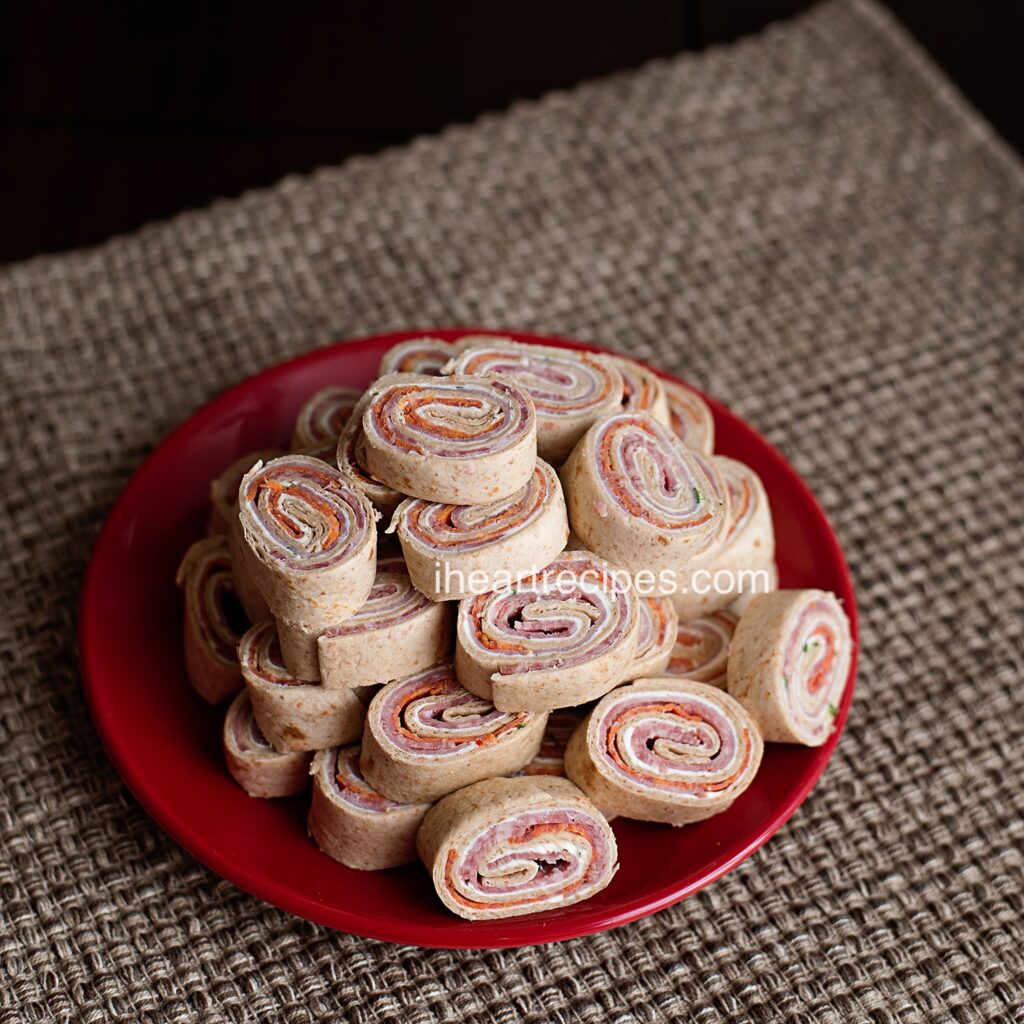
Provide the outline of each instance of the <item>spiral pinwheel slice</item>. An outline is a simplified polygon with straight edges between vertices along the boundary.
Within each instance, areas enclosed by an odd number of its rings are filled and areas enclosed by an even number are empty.
[[[654,678],[640,680],[606,694],[570,739],[565,754],[565,772],[605,814],[678,825],[702,820],[726,810],[750,785],[762,760],[763,742],[752,716],[729,694],[693,680]]]
[[[245,562],[277,622],[283,656],[291,672],[299,678],[318,679],[317,642],[318,633],[352,615],[368,598],[375,572],[376,533],[374,512],[368,500],[348,485],[338,471],[319,460],[292,454],[264,464],[259,463],[244,477],[240,488],[239,517],[248,555]]]
[[[623,381],[623,397],[621,403],[622,410],[629,412],[647,412],[664,425],[670,425],[669,408],[664,383],[655,373],[638,363],[625,357],[612,356],[608,357],[619,371]]]
[[[431,804],[406,804],[390,800],[377,792],[363,777],[359,765],[361,746],[357,744],[322,750],[314,757],[311,772],[313,779],[312,799],[308,820],[309,833],[321,850],[336,861],[356,870],[381,870],[414,862],[417,858],[414,838]]]
[[[417,849],[431,876],[439,897],[452,912],[471,921],[517,916],[570,906],[594,895],[608,885],[618,868],[615,836],[604,817],[573,783],[559,777],[520,777],[480,781],[444,798],[427,813],[417,835]]]
[[[679,624],[676,635],[676,641],[664,672],[665,676],[686,678],[704,683],[725,690],[730,645],[737,623],[737,617],[728,611],[720,610]]]
[[[669,424],[673,433],[687,448],[708,455],[712,454],[714,447],[714,420],[710,409],[705,401],[695,392],[689,388],[673,381],[664,380],[663,384],[666,394],[669,412]]]
[[[683,585],[687,575],[720,548],[729,522],[726,486],[708,458],[681,446],[666,428],[647,413],[620,413],[602,419],[587,432],[563,467],[561,477],[572,530],[588,548],[631,571],[639,582],[647,579],[656,593],[669,593]]]
[[[429,803],[460,787],[484,778],[516,772],[533,758],[539,748],[547,716],[543,714],[501,712],[461,687],[450,665],[442,665],[384,686],[374,697],[368,710],[361,755],[361,772],[374,789],[391,799],[406,803]]]
[[[405,562],[399,557],[378,560],[375,580],[367,600],[354,615],[321,634],[318,641],[319,663],[323,686],[330,689],[369,686],[407,677],[451,657],[454,631],[454,609],[449,605],[435,603],[412,585]]]
[[[239,488],[242,479],[257,461],[266,462],[285,454],[284,449],[272,448],[265,448],[246,453],[234,461],[219,475],[210,482],[210,514],[208,526],[208,534],[227,534],[237,522],[237,508]]]
[[[240,641],[238,655],[257,724],[263,734],[278,751],[313,751],[350,742],[361,736],[366,706],[353,689],[329,690],[318,682],[294,677],[285,666],[273,622],[264,622],[252,627]]]
[[[335,454],[335,460],[342,475],[348,483],[368,499],[384,522],[388,522],[404,495],[383,483],[367,471],[360,459],[359,453],[363,446],[363,416],[372,396],[366,392],[355,407],[339,438]]]
[[[388,532],[397,531],[414,586],[435,601],[456,600],[491,590],[536,572],[551,562],[563,550],[569,533],[562,488],[555,472],[545,463],[538,460],[535,471],[526,486],[509,498],[483,505],[446,505],[410,498],[399,506]]]
[[[546,346],[522,344],[506,338],[475,337],[459,340],[459,352],[445,368],[445,373],[481,376],[499,376],[515,381],[531,396],[537,414],[537,448],[541,458],[557,467],[562,463],[582,435],[598,417],[621,407],[623,392],[622,377],[612,360],[595,354]]]
[[[638,601],[639,625],[637,648],[633,659],[624,677],[625,682],[642,677],[658,675],[667,668],[676,641],[678,618],[669,598],[640,597]]]
[[[455,667],[462,685],[504,711],[542,711],[574,706],[596,698],[620,682],[634,656],[639,628],[638,599],[626,574],[588,551],[566,551],[541,571],[509,587],[461,601],[457,619]]]
[[[410,339],[392,346],[384,355],[381,361],[378,373],[379,378],[394,373],[411,373],[432,376],[440,375],[442,369],[455,352],[455,346],[450,342],[431,337],[422,337]]]
[[[398,373],[381,379],[372,387],[362,421],[363,435],[356,454],[369,473],[394,489],[408,495],[445,504],[482,504],[510,497],[527,484],[536,466],[536,418],[531,400],[524,390],[510,381],[460,376],[442,378]]]
[[[223,743],[226,766],[235,780],[251,797],[270,798],[288,796],[301,792],[307,785],[312,754],[305,752],[278,752],[263,735],[254,717],[248,692],[243,689],[228,708],[223,727]]]
[[[362,390],[333,384],[318,391],[301,407],[296,419],[291,445],[293,451],[308,454],[328,462],[333,462],[340,435],[363,394]]]
[[[771,512],[766,492],[758,475],[743,463],[724,457],[712,457],[711,462],[719,473],[728,493],[728,523],[723,542],[699,574],[689,580],[689,586],[677,588],[671,596],[679,617],[685,620],[728,606],[743,593],[765,593],[773,589],[771,578],[774,567],[775,538]]]
[[[176,581],[185,593],[184,651],[187,674],[196,692],[204,699],[214,704],[227,700],[241,688],[242,680],[236,650],[240,635],[249,626],[237,598],[226,539],[218,534],[196,542],[187,551],[178,569]]]
[[[852,641],[849,621],[836,595],[818,590],[784,590],[754,597],[737,625],[730,651],[728,667],[728,692],[743,704],[757,723],[766,741],[820,746],[832,732],[848,679],[852,657]]]
[[[582,720],[582,714],[576,709],[562,709],[550,713],[546,725],[540,747],[534,758],[516,774],[526,776],[549,776],[564,777],[564,752],[570,737]]]

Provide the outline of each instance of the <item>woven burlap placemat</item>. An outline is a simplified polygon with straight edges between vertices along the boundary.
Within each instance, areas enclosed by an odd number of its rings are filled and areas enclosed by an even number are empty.
[[[177,218],[94,249],[0,270],[0,351],[4,537],[0,629],[0,1015],[4,1021],[444,1021],[1020,1020],[1024,1012],[1022,666],[1024,507],[1024,179],[1020,166],[884,14],[866,3],[835,3],[730,48],[660,63],[389,152]],[[192,860],[145,817],[104,756],[83,703],[75,651],[76,600],[92,542],[114,497],[154,442],[216,391],[287,355],[346,336],[430,323],[506,326],[588,338],[679,371],[726,401],[776,443],[811,483],[835,523],[856,577],[864,633],[859,688],[849,726],[821,783],[787,826],[743,866],[680,906],[606,934],[553,946],[498,952],[427,951],[362,940],[296,920],[245,895]]]

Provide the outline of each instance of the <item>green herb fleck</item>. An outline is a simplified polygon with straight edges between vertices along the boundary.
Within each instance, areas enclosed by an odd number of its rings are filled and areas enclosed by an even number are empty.
[[[522,729],[526,727],[526,723],[524,722],[522,723],[517,724],[516,728],[518,729]]]
[[[835,718],[838,713],[838,708],[834,705],[830,703],[828,706],[828,712],[831,717]]]
[[[788,676],[783,676],[783,682],[785,687],[789,687],[790,680]]]
[[[702,494],[699,488],[693,486],[693,493],[695,502],[699,505],[702,501]]]

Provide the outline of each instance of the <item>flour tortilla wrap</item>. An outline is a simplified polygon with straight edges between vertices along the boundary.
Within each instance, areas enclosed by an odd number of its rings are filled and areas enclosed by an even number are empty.
[[[511,381],[478,377],[435,377],[399,373],[381,379],[369,389],[370,398],[362,419],[363,437],[356,455],[371,474],[398,492],[444,504],[482,504],[507,498],[526,485],[536,465],[536,416],[528,394]]]
[[[727,809],[751,784],[762,759],[763,743],[753,719],[736,700],[720,690],[689,680],[655,678],[640,680],[612,691],[601,699],[570,739],[565,752],[565,772],[605,814],[678,825],[706,819]]]
[[[599,416],[621,408],[623,396],[622,378],[612,359],[596,354],[554,347],[517,343],[511,339],[479,336],[460,339],[457,354],[444,369],[444,373],[503,377],[514,381],[530,395],[537,414],[537,447],[540,458],[558,467],[569,454],[580,437]]]
[[[361,771],[373,788],[390,799],[406,803],[431,802],[458,788],[481,779],[517,772],[536,755],[543,735],[547,714],[504,713],[462,688],[449,665],[443,665],[384,686],[370,703],[362,742]]]
[[[664,597],[640,597],[638,601],[639,623],[637,646],[633,659],[624,677],[624,682],[642,677],[659,675],[666,669],[676,642],[678,618],[670,600]]]
[[[356,405],[339,438],[335,454],[335,460],[340,472],[349,484],[361,493],[371,502],[382,523],[388,523],[404,495],[380,481],[368,471],[360,459],[360,452],[363,446],[363,417],[372,395],[367,391]]]
[[[376,543],[375,516],[368,500],[347,484],[336,469],[319,460],[299,455],[292,455],[254,466],[241,482],[239,512],[251,573],[277,622],[283,656],[290,671],[299,678],[318,678],[319,672],[312,663],[318,633],[352,615],[367,599],[374,579]]]
[[[228,700],[241,688],[242,682],[236,651],[241,632],[247,627],[236,593],[226,540],[221,534],[196,541],[187,551],[177,571],[176,583],[184,590],[185,600],[184,623],[184,652],[187,673],[194,689],[206,701],[215,704]]]
[[[299,793],[306,787],[312,754],[305,752],[278,752],[262,734],[253,716],[248,692],[243,689],[228,708],[223,727],[223,742],[225,762],[230,773],[238,783],[250,796],[262,798],[282,797]]]
[[[663,381],[669,408],[669,424],[673,433],[688,448],[706,455],[711,455],[714,449],[714,421],[713,416],[707,404],[696,392],[681,384],[671,381]]]
[[[457,618],[455,667],[460,680],[466,688],[504,711],[544,711],[577,705],[596,698],[620,682],[634,657],[639,629],[638,599],[625,573],[586,550],[564,552],[540,572],[507,588],[461,601]]]
[[[363,394],[362,390],[345,386],[331,385],[316,392],[302,407],[297,415],[290,448],[294,452],[307,454],[333,463],[340,435]]]
[[[633,412],[648,412],[659,422],[667,426],[671,423],[667,398],[663,380],[652,371],[631,359],[619,356],[607,357],[618,370],[623,380],[623,394],[621,405],[622,411]]]
[[[509,779],[489,779],[466,787],[440,801],[426,815],[417,836],[417,853],[430,872],[438,896],[450,911],[471,921],[519,916],[569,906],[589,898],[607,886],[618,868],[615,837],[605,818],[573,784],[562,778],[521,777]]]
[[[731,642],[737,623],[737,617],[728,611],[722,610],[679,623],[674,644],[668,664],[661,674],[669,677],[686,678],[722,689],[726,689],[727,677],[727,666]]]
[[[237,508],[239,488],[242,479],[257,461],[267,462],[286,453],[283,449],[273,448],[265,448],[246,453],[235,460],[220,474],[211,481],[210,490],[210,515],[208,525],[208,533],[227,535],[232,526],[237,523]]]
[[[231,565],[237,595],[250,622],[270,621],[273,617],[255,579],[252,564],[256,559],[244,539],[241,523],[236,507],[236,512],[226,534]]]
[[[279,751],[313,751],[350,742],[361,737],[366,706],[353,690],[329,690],[316,681],[294,677],[285,666],[273,623],[261,623],[251,628],[240,641],[238,655],[257,724],[265,737]]]
[[[852,644],[849,621],[836,595],[818,590],[783,590],[754,597],[738,624],[731,644],[728,667],[728,692],[743,704],[758,724],[766,742],[796,743],[820,747],[832,732],[848,678],[852,655]]]
[[[728,495],[728,523],[722,544],[703,568],[691,576],[688,588],[678,588],[671,596],[680,618],[685,620],[728,606],[745,591],[767,592],[771,589],[769,568],[774,566],[775,542],[773,522],[767,495],[760,479],[752,469],[735,460],[719,456],[710,459],[725,484]]]
[[[505,499],[483,505],[460,506],[426,502],[420,499],[407,499],[398,508],[388,532],[397,531],[415,588],[435,601],[458,600],[528,576],[547,566],[564,548],[568,537],[568,526],[561,486],[553,468],[538,460],[534,473],[524,488]]]
[[[412,339],[394,345],[384,354],[379,367],[378,378],[395,373],[412,373],[431,376],[440,375],[442,367],[446,364],[455,352],[455,346],[451,343],[438,338],[426,336]]]
[[[339,625],[328,628],[318,639],[319,664],[323,686],[332,689],[369,686],[407,677],[450,658],[454,639],[454,607],[436,603],[412,586],[404,559],[399,557],[379,560],[374,585],[366,602],[356,613]]]
[[[308,821],[309,834],[324,853],[346,866],[358,870],[382,870],[416,861],[415,836],[430,804],[404,804],[389,800],[378,793],[366,782],[359,769],[360,744],[323,749],[315,756],[310,771],[313,778],[312,798]]]
[[[680,445],[670,432],[647,413],[618,413],[599,420],[580,441],[560,472],[572,531],[591,550],[632,572],[636,580],[660,594],[672,593],[682,578],[712,557],[724,540],[728,523],[728,503],[725,483],[709,459]]]

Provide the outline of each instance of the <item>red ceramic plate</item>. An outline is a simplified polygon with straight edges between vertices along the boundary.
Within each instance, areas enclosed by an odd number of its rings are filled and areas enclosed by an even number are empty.
[[[207,707],[190,689],[182,659],[182,598],[174,583],[175,569],[187,546],[204,532],[209,480],[240,455],[255,448],[287,444],[298,408],[311,393],[330,382],[363,387],[372,379],[384,350],[396,342],[427,332],[403,332],[335,345],[284,363],[235,386],[203,408],[162,443],[133,477],[111,512],[97,544],[85,584],[80,619],[80,649],[86,693],[96,727],[115,766],[142,805],[165,830],[204,864],[254,895],[307,919],[363,936],[404,943],[449,947],[503,947],[559,941],[614,927],[673,904],[717,879],[763,844],[793,813],[821,774],[838,740],[852,697],[855,660],[832,738],[819,749],[769,745],[755,783],[725,814],[681,829],[621,820],[614,822],[622,866],[611,885],[591,900],[562,910],[496,922],[467,922],[449,914],[435,896],[427,873],[418,865],[374,873],[355,872],[332,861],[306,838],[306,796],[268,802],[249,798],[223,769],[220,738],[223,711]],[[771,445],[719,403],[709,400],[715,419],[718,451],[752,465],[765,483],[775,520],[782,587],[819,587],[838,593],[849,613],[856,643],[857,621],[851,582],[836,536],[807,486]],[[518,340],[588,348],[573,342],[512,333]],[[430,330],[430,334],[452,339],[466,332]]]

